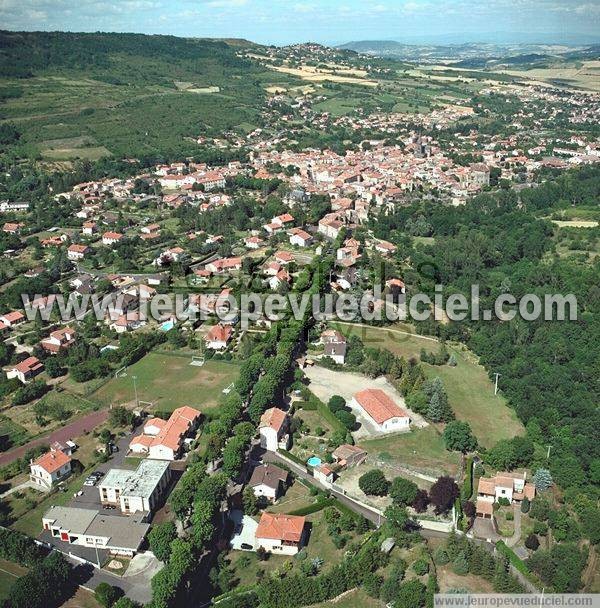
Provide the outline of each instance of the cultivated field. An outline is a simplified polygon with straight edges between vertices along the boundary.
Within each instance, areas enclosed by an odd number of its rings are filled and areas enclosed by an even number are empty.
[[[372,87],[377,87],[378,82],[354,75],[346,75],[342,72],[327,71],[308,66],[303,66],[299,68],[294,68],[282,66],[273,66],[272,69],[282,73],[293,75],[308,81],[315,82],[322,82],[326,81],[350,84],[355,84]]]
[[[216,407],[224,396],[222,390],[233,382],[238,376],[238,366],[234,363],[208,360],[202,367],[190,366],[191,357],[177,356],[160,353],[150,353],[128,369],[126,376],[112,379],[93,394],[93,398],[107,405],[133,402],[135,398],[133,382],[133,376],[136,376],[138,398],[144,401],[153,402],[156,409],[169,411],[184,405],[195,407],[203,411]]]

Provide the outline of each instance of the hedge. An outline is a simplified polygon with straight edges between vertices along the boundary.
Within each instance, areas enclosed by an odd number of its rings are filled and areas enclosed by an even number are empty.
[[[525,575],[529,578],[531,577],[531,573],[527,566],[525,562],[518,557],[515,552],[504,543],[504,541],[500,540],[495,545],[497,550],[509,559],[510,563],[520,572]]]
[[[464,501],[470,500],[473,492],[473,461],[472,457],[467,457],[466,462],[465,480],[461,489],[461,499]]]
[[[323,498],[319,497],[316,502],[310,505],[289,512],[290,515],[299,516],[303,516],[318,512],[329,506],[333,506],[337,501],[332,498]]]

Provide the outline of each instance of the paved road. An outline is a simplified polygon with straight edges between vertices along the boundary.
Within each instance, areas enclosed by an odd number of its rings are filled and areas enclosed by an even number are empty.
[[[47,445],[55,441],[64,442],[92,430],[107,420],[109,412],[107,409],[92,412],[75,420],[69,424],[54,431],[48,435],[33,440],[24,445],[15,448],[0,454],[0,466],[6,465],[23,456],[25,452],[31,448],[42,445]]]

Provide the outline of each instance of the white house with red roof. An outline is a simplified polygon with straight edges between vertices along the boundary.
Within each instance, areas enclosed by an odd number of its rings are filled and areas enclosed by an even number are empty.
[[[67,250],[67,256],[69,260],[73,261],[77,261],[82,259],[91,252],[91,248],[86,245],[82,244],[71,244]]]
[[[408,413],[400,407],[390,398],[388,394],[381,389],[365,389],[355,394],[352,399],[350,404],[353,409],[356,408],[364,412],[380,432],[410,431],[410,418]]]
[[[274,255],[275,259],[278,263],[282,265],[286,265],[294,261],[294,256],[290,252],[283,250],[277,251]]]
[[[297,516],[275,513],[271,513],[263,512],[255,533],[255,544],[256,548],[261,547],[270,553],[285,555],[296,555],[306,540],[305,529],[306,518],[302,516]]]
[[[106,231],[102,237],[102,241],[103,245],[112,245],[119,242],[124,238],[123,234],[111,231]]]
[[[60,450],[52,450],[31,461],[30,466],[30,481],[41,487],[43,490],[49,490],[54,483],[68,476],[71,472],[71,457]]]
[[[289,436],[288,432],[289,420],[286,412],[278,408],[273,407],[265,411],[261,417],[259,425],[260,444],[263,449],[276,452],[279,449],[288,449],[289,445]]]
[[[48,337],[41,340],[40,344],[42,348],[52,354],[57,354],[62,350],[67,349],[75,342],[76,331],[69,327],[65,327],[50,333]]]
[[[12,311],[1,316],[0,317],[0,322],[1,322],[8,327],[13,327],[22,323],[26,322],[26,317],[22,312],[18,311]]]
[[[479,480],[477,492],[476,513],[478,517],[491,519],[493,516],[493,504],[503,497],[511,503],[521,503],[525,497],[531,500],[535,498],[536,492],[535,485],[527,482],[527,476],[526,472],[521,473],[515,472],[499,472],[493,477],[486,478],[482,476]]]
[[[184,406],[174,410],[167,421],[160,418],[150,418],[144,426],[143,433],[133,438],[129,446],[130,451],[137,454],[146,454],[151,458],[162,460],[175,460],[182,452],[185,439],[193,434],[197,428],[201,415],[200,411],[188,406]]]
[[[290,236],[289,240],[290,244],[300,247],[306,247],[310,246],[313,242],[313,237],[307,232],[299,228],[295,228],[290,231]]]
[[[244,239],[244,243],[246,248],[255,250],[260,248],[264,244],[264,240],[257,236],[249,236]]]
[[[5,368],[7,379],[17,378],[24,384],[29,382],[44,370],[44,366],[40,360],[33,356],[31,356],[12,366]]]
[[[215,260],[205,265],[205,269],[215,274],[223,274],[229,271],[239,271],[242,266],[242,257],[233,257],[231,258],[224,258]]]
[[[210,328],[210,329],[204,337],[206,347],[213,350],[222,350],[226,348],[233,335],[233,329],[230,325],[218,324]]]

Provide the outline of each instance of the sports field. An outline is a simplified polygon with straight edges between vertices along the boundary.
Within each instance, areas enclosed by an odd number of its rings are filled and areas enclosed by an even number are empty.
[[[190,365],[191,357],[178,356],[152,352],[126,370],[126,375],[112,379],[93,394],[92,398],[106,404],[132,403],[135,399],[134,386],[134,375],[139,400],[153,402],[155,410],[169,411],[184,405],[195,407],[203,411],[216,407],[225,396],[221,391],[235,381],[238,375],[239,367],[236,363],[209,360],[201,367]]]

